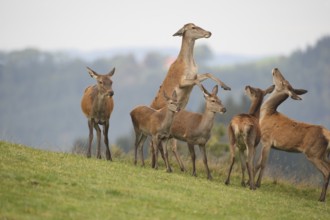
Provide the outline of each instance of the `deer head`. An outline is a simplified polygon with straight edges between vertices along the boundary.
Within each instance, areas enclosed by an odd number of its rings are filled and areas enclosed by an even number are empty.
[[[110,97],[114,95],[114,92],[112,88],[112,83],[111,77],[114,75],[115,69],[114,67],[109,73],[102,75],[97,73],[91,69],[92,68],[87,67],[88,72],[92,78],[93,78],[97,80],[97,85],[99,93],[106,96],[110,96]]]
[[[201,28],[197,26],[192,23],[187,23],[189,24],[186,24],[179,30],[172,36],[186,36],[195,40],[201,38],[209,38],[212,34],[212,33]]]
[[[206,100],[206,109],[207,109],[215,113],[218,112],[222,114],[226,112],[226,108],[223,106],[221,101],[218,97],[217,95],[218,91],[218,85],[215,85],[212,90],[212,93],[209,93],[205,88],[203,85],[201,85],[204,92],[204,97]]]
[[[255,88],[249,85],[245,87],[245,92],[248,97],[252,100],[262,100],[264,96],[270,93],[275,89],[275,85],[273,85],[269,87],[265,90],[259,89],[260,88]]]
[[[173,112],[177,112],[180,111],[180,104],[177,100],[177,94],[175,90],[174,90],[172,94],[172,97],[168,97],[166,93],[165,92],[164,90],[163,94],[167,102],[167,106],[169,110]]]
[[[294,89],[288,81],[283,76],[278,68],[274,68],[272,71],[273,78],[273,82],[275,86],[275,90],[278,92],[283,92],[285,93],[293,99],[296,100],[301,100],[301,97],[298,95],[302,95],[308,92],[306,91],[308,90],[300,89]]]

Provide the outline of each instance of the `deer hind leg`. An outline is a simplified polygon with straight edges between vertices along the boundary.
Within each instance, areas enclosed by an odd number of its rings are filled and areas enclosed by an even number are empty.
[[[209,169],[208,165],[206,152],[205,145],[204,143],[203,145],[199,145],[200,151],[202,152],[203,156],[203,161],[206,171],[207,175],[207,179],[212,180],[212,176]]]
[[[107,121],[103,127],[104,142],[106,146],[106,159],[112,161],[112,158],[109,146],[108,134],[109,128],[109,120],[108,123]]]
[[[319,201],[324,202],[326,197],[326,194],[330,178],[330,164],[328,161],[321,158],[314,157],[311,155],[306,155],[308,160],[310,160],[322,174],[324,178],[324,181],[321,194],[319,198]]]
[[[193,169],[192,175],[194,176],[198,176],[196,174],[196,165],[195,167],[196,156],[194,148],[194,144],[189,144],[188,142],[189,153],[190,151],[191,158]]]
[[[230,184],[230,177],[235,160],[235,154],[236,142],[234,136],[233,129],[232,131],[231,125],[228,129],[228,133],[230,144],[230,165],[228,171],[227,180],[226,178],[225,184],[228,185]]]
[[[255,190],[256,189],[254,181],[254,168],[253,164],[255,152],[254,142],[255,138],[255,136],[252,129],[252,132],[249,132],[249,136],[248,134],[244,139],[247,151],[247,157],[246,164],[248,172],[249,179],[248,182],[249,185],[251,190]]]
[[[244,188],[246,186],[245,179],[246,162],[246,158],[245,151],[244,149],[240,149],[239,152],[239,156],[241,164],[241,169],[242,175],[241,180],[241,184]]]
[[[87,158],[90,158],[91,156],[91,150],[93,138],[93,133],[94,121],[93,119],[89,119],[88,121],[89,133],[89,143],[87,153]]]
[[[135,130],[135,137],[134,152],[134,165],[137,165],[137,152],[139,143],[142,136],[142,135],[136,128]]]
[[[145,166],[144,158],[143,149],[145,141],[147,138],[147,136],[143,134],[142,133],[140,141],[138,145],[138,148],[140,155],[142,166]]]
[[[136,132],[135,149],[135,155],[134,164],[137,165],[137,151],[139,150],[140,155],[142,164],[143,167],[145,165],[144,161],[143,152],[143,146],[145,141],[147,137],[147,136],[137,131]]]
[[[98,124],[96,123],[94,123],[94,127],[96,131],[97,135],[97,158],[100,159],[101,159],[101,130]]]
[[[172,147],[171,149],[172,149],[173,154],[174,154],[177,161],[180,167],[180,169],[183,173],[185,170],[183,163],[179,154],[178,155],[177,146],[177,142],[174,138],[170,138],[169,141]]]

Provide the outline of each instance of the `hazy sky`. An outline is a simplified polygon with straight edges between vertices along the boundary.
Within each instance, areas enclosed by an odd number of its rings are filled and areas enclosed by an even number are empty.
[[[23,49],[27,47],[32,47],[44,50],[73,49],[87,50],[98,49],[107,49],[115,47],[179,47],[181,43],[181,38],[171,36],[186,23],[192,22],[201,27],[212,32],[212,38],[199,40],[197,44],[206,43],[215,51],[222,53],[233,53],[255,55],[278,54],[287,54],[298,48],[304,49],[309,45],[314,45],[319,38],[325,35],[330,35],[330,0],[324,0],[197,0],[167,0],[163,1],[151,0],[0,0],[0,50]]]

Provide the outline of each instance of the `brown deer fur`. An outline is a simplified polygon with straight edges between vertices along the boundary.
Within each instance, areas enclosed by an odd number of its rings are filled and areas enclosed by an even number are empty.
[[[97,84],[86,88],[81,101],[81,108],[88,120],[89,134],[89,144],[87,154],[87,158],[91,157],[91,148],[93,137],[93,128],[95,128],[97,135],[97,158],[101,158],[100,148],[101,130],[99,125],[103,125],[103,130],[104,140],[106,147],[106,156],[107,160],[112,160],[112,159],[109,147],[108,135],[109,125],[109,120],[114,106],[113,97],[114,93],[112,89],[112,82],[111,78],[115,71],[114,67],[108,74],[102,75],[98,74],[94,71],[87,67],[88,72],[92,78],[96,79]]]
[[[158,148],[163,149],[163,145],[167,145],[167,141],[169,137],[170,129],[174,115],[174,114],[180,110],[179,105],[177,98],[176,91],[174,90],[171,98],[167,97],[164,92],[164,96],[167,101],[167,105],[160,109],[156,110],[147,106],[138,106],[133,109],[130,114],[134,128],[136,138],[135,141],[135,157],[134,164],[137,165],[137,149],[139,149],[143,166],[144,166],[143,149],[143,145],[146,139],[149,134],[152,138],[153,148],[156,153],[156,159],[154,168],[158,168],[157,158],[158,154]],[[168,162],[167,151],[165,146],[165,156],[164,160],[167,167],[167,171],[171,173],[171,168]]]
[[[215,86],[211,94],[206,90],[202,87],[204,90],[204,95],[206,102],[204,113],[200,113],[190,112],[183,110],[176,114],[173,121],[170,134],[172,138],[187,142],[188,147],[190,152],[193,166],[193,171],[192,175],[196,176],[195,160],[196,158],[194,147],[194,145],[198,145],[203,155],[203,161],[206,171],[208,179],[212,179],[208,166],[207,162],[207,158],[205,146],[210,137],[211,130],[213,126],[214,119],[217,112],[221,113],[225,113],[226,111],[217,95],[218,90],[218,86]]]
[[[260,186],[262,177],[269,153],[271,147],[284,151],[304,153],[309,161],[311,161],[322,174],[324,178],[324,181],[319,201],[325,201],[327,189],[330,177],[330,161],[328,157],[329,155],[330,131],[321,126],[304,123],[293,120],[281,113],[277,112],[277,107],[289,97],[296,100],[302,100],[299,96],[307,92],[307,90],[293,89],[289,82],[285,79],[279,70],[276,68],[272,70],[273,77],[273,81],[275,85],[275,90],[271,95],[264,103],[261,107],[260,116],[260,122],[262,150],[258,164],[256,167],[256,173],[260,168],[260,172],[256,184],[258,188]]]
[[[255,155],[255,149],[259,143],[261,135],[259,125],[259,119],[260,107],[262,103],[263,99],[265,95],[272,92],[275,86],[270,87],[265,90],[260,89],[249,86],[245,86],[245,91],[251,102],[251,105],[248,114],[239,114],[233,117],[228,127],[228,135],[229,139],[231,156],[230,159],[231,163],[228,171],[228,175],[225,183],[227,186],[230,182],[230,177],[233,165],[235,161],[235,148],[237,147],[239,150],[239,155],[241,163],[242,175],[241,184],[245,187],[245,172],[246,166],[248,169],[249,181],[250,189],[255,189],[254,178],[254,169],[253,162]],[[244,153],[246,149],[247,153],[247,159]]]
[[[173,36],[182,36],[182,42],[180,51],[178,56],[176,60],[172,63],[164,80],[161,85],[157,94],[150,106],[152,108],[156,109],[160,109],[166,105],[166,101],[162,95],[164,91],[168,94],[172,93],[174,89],[177,91],[178,102],[180,102],[180,108],[184,109],[188,103],[189,97],[194,86],[198,85],[202,91],[200,82],[208,78],[209,78],[217,82],[220,86],[226,90],[230,90],[230,88],[221,81],[209,73],[202,74],[198,74],[198,68],[195,62],[193,54],[195,40],[202,38],[208,38],[211,36],[211,32],[205,30],[191,23],[188,23],[175,33]],[[184,169],[181,160],[178,160],[182,170]],[[174,151],[176,158],[180,158],[177,152]],[[175,146],[176,142],[171,144]],[[153,165],[154,163],[154,156],[153,158]]]

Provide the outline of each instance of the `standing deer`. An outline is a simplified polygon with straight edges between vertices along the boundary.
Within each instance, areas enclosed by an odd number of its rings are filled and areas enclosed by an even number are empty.
[[[175,90],[174,90],[171,98],[167,96],[165,92],[163,94],[167,102],[166,106],[158,110],[156,110],[147,106],[138,106],[133,109],[130,114],[134,128],[136,138],[135,141],[135,157],[134,164],[137,165],[137,149],[139,149],[143,167],[144,165],[143,150],[143,146],[146,139],[149,134],[152,138],[153,148],[153,152],[155,151],[156,158],[155,163],[155,169],[159,168],[158,167],[157,159],[158,153],[158,147],[162,150],[165,149],[165,157],[163,156],[168,172],[171,172],[171,168],[168,161],[166,144],[169,137],[170,132],[170,128],[172,124],[173,118],[176,112],[180,111],[179,104],[177,101],[177,94]]]
[[[250,108],[248,114],[239,114],[233,117],[228,127],[228,134],[230,146],[231,157],[230,159],[231,163],[229,169],[227,178],[225,182],[227,186],[230,182],[230,177],[233,165],[235,161],[235,148],[237,147],[239,150],[239,155],[241,163],[242,174],[241,185],[245,187],[245,172],[246,166],[248,170],[249,180],[250,189],[255,189],[254,176],[254,169],[253,162],[255,155],[255,150],[258,145],[260,141],[261,135],[259,124],[260,107],[266,94],[270,93],[274,90],[274,86],[269,87],[265,90],[260,89],[249,86],[245,86],[245,91],[251,102]],[[247,159],[245,153],[245,149],[247,152]]]
[[[113,97],[114,93],[112,87],[112,82],[111,77],[114,75],[115,69],[114,67],[108,74],[102,75],[97,73],[88,67],[87,68],[88,72],[92,78],[96,79],[97,84],[86,88],[81,101],[81,107],[83,112],[88,119],[89,135],[89,144],[87,153],[87,157],[90,158],[91,156],[91,148],[93,137],[93,128],[95,128],[97,135],[97,158],[101,159],[100,145],[101,139],[101,130],[99,125],[103,125],[104,142],[106,146],[106,156],[107,160],[112,160],[111,153],[110,153],[108,137],[109,124],[109,120],[114,106]]]
[[[182,41],[181,48],[178,56],[176,60],[172,63],[164,80],[161,85],[157,94],[150,106],[155,109],[160,109],[166,105],[166,101],[162,95],[164,91],[168,94],[171,94],[175,89],[177,92],[178,101],[180,103],[181,110],[185,108],[187,104],[192,90],[195,85],[198,85],[201,90],[203,91],[200,83],[206,79],[209,78],[217,82],[222,88],[226,90],[230,90],[230,88],[216,77],[209,73],[202,74],[198,74],[198,68],[195,62],[193,53],[194,49],[195,41],[201,38],[208,38],[211,36],[211,32],[205,30],[191,23],[187,23],[172,36],[182,36]],[[184,170],[183,164],[177,152],[173,151],[179,163],[182,170]],[[152,158],[152,163],[154,166],[154,155]],[[172,146],[176,145],[175,141]]]
[[[173,121],[170,133],[170,137],[186,142],[188,146],[190,153],[193,166],[193,170],[192,175],[196,177],[196,168],[195,163],[196,157],[194,147],[195,145],[199,145],[199,147],[203,155],[203,161],[206,171],[208,179],[212,179],[212,177],[208,166],[205,146],[209,139],[211,134],[211,131],[216,113],[220,113],[222,114],[226,112],[226,108],[222,105],[221,100],[217,97],[218,87],[216,84],[213,89],[211,94],[202,86],[204,93],[204,97],[206,102],[205,107],[204,113],[200,113],[190,112],[183,110],[176,114]]]
[[[262,150],[258,164],[256,167],[256,173],[260,168],[260,172],[256,184],[259,188],[271,147],[281,150],[291,152],[300,152],[304,153],[308,160],[311,161],[322,174],[324,178],[324,181],[319,201],[325,202],[327,189],[330,177],[330,161],[328,157],[330,152],[330,131],[321,126],[304,123],[293,120],[281,113],[277,111],[278,106],[290,96],[293,100],[300,100],[302,99],[298,96],[306,93],[306,90],[298,89],[294,89],[277,68],[272,70],[273,77],[273,81],[275,85],[275,90],[271,95],[264,103],[261,107],[260,116],[260,122]]]

